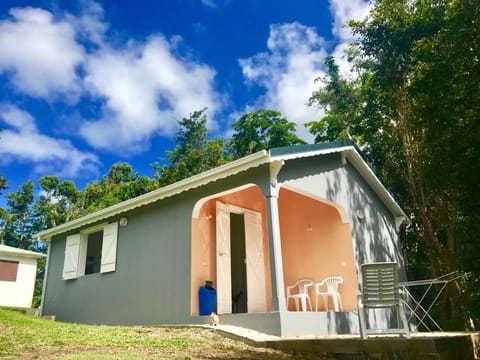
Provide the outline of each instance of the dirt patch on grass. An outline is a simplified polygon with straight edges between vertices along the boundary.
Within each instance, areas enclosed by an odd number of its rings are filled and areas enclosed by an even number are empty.
[[[295,354],[272,349],[255,347],[242,342],[224,337],[212,329],[186,328],[167,328],[141,327],[134,330],[142,337],[152,338],[153,342],[144,346],[134,345],[97,346],[93,345],[43,345],[32,346],[22,349],[21,353],[5,357],[3,359],[19,359],[34,360],[61,359],[68,360],[72,359],[81,360],[93,359],[104,360],[114,359],[118,360],[129,359],[231,359],[235,360],[250,359],[266,360],[281,359],[320,359],[312,354]]]
[[[0,359],[16,360],[18,359],[37,360],[64,359],[88,360],[95,359],[101,360],[148,359],[256,359],[260,360],[277,359],[323,359],[318,354],[296,353],[252,346],[238,340],[232,340],[213,328],[207,327],[179,327],[107,326],[101,325],[97,326],[58,322],[27,316],[18,312],[0,308]]]

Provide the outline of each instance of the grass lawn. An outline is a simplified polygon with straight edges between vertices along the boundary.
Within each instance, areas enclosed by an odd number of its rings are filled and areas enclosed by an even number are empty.
[[[314,359],[313,354],[293,354],[270,349],[252,347],[241,342],[225,338],[213,329],[196,327],[143,327],[95,326],[64,323],[28,316],[22,312],[10,309],[0,308],[0,359],[120,359],[254,359]]]

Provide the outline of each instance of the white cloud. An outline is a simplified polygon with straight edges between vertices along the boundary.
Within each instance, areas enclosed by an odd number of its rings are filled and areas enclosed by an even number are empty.
[[[66,16],[66,20],[72,25],[76,32],[78,37],[89,41],[97,45],[102,45],[104,41],[105,35],[108,29],[108,25],[104,20],[104,9],[100,4],[92,0],[82,0],[81,14],[79,16],[75,16],[68,14]]]
[[[363,20],[368,15],[370,8],[369,2],[361,0],[351,0],[347,1],[341,0],[330,0],[330,11],[334,20],[333,25],[332,32],[334,36],[341,40],[348,40],[352,39],[352,35],[350,29],[344,25],[349,20]]]
[[[338,39],[338,44],[332,53],[339,68],[341,74],[345,76],[354,76],[356,75],[351,73],[350,65],[345,57],[345,50],[347,50],[350,41],[354,39],[353,35],[350,30],[346,25],[347,21],[352,20],[363,20],[368,14],[370,10],[370,3],[362,0],[352,0],[348,1],[340,0],[331,0],[330,5],[330,11],[334,20],[332,30],[332,34]]]
[[[312,93],[316,88],[314,80],[324,73],[322,69],[324,59],[327,54],[325,40],[319,36],[314,29],[295,22],[290,24],[270,25],[270,33],[267,43],[268,52],[263,52],[249,58],[239,60],[243,74],[248,81],[260,85],[266,89],[266,93],[257,106],[278,110],[288,119],[296,123],[298,135],[308,141],[312,140],[312,136],[304,126],[305,122],[317,120],[321,114],[320,110],[313,107],[308,107],[307,102]]]
[[[265,94],[252,106],[279,110],[288,119],[297,124],[297,134],[307,141],[312,141],[313,137],[304,126],[305,122],[319,119],[323,115],[323,111],[315,107],[308,107],[306,104],[313,91],[317,90],[319,85],[314,80],[325,75],[324,60],[327,55],[333,55],[339,67],[342,74],[350,76],[350,65],[343,55],[353,37],[349,29],[343,26],[347,20],[354,19],[361,20],[367,16],[370,8],[368,2],[357,0],[346,1],[342,0],[330,0],[330,7],[333,19],[332,32],[335,38],[331,45],[318,35],[315,28],[305,26],[297,22],[292,23],[271,25],[267,46],[268,51],[259,53],[251,57],[239,61],[244,76],[248,83],[254,84],[265,88]],[[333,42],[336,46],[331,50]]]
[[[76,43],[74,30],[69,23],[62,21],[55,22],[50,12],[36,8],[26,7],[28,8],[16,8],[9,11],[11,18],[0,22],[0,72],[6,72],[11,73],[13,82],[17,90],[34,97],[41,98],[47,98],[54,94],[67,92],[71,95],[79,92],[78,78],[76,74],[76,67],[83,61],[84,55],[83,48]]]
[[[93,95],[105,99],[102,117],[84,124],[79,132],[93,147],[121,152],[138,152],[148,147],[148,139],[152,134],[171,135],[176,129],[177,121],[193,111],[208,107],[210,116],[219,109],[219,97],[213,89],[214,71],[208,66],[175,56],[175,45],[179,38],[168,41],[163,37],[159,35],[150,38],[143,44],[131,42],[125,49],[119,50],[104,47],[94,55],[90,56],[86,65],[86,86]],[[210,128],[214,128],[215,124],[211,121]]]
[[[53,138],[40,133],[36,125],[35,120],[30,114],[12,105],[6,104],[0,104],[0,119],[8,126],[0,132],[0,163],[7,164],[13,162],[30,162],[34,164],[35,172],[39,174],[55,174],[59,176],[74,177],[81,175],[86,175],[97,174],[99,163],[97,156],[91,153],[81,151],[74,147],[69,140],[59,139]]]
[[[174,133],[178,120],[193,111],[208,107],[210,118],[208,126],[212,129],[217,128],[212,116],[222,105],[222,99],[214,90],[215,71],[207,65],[177,56],[177,45],[183,45],[180,37],[174,37],[168,41],[160,34],[139,42],[128,40],[122,45],[117,37],[115,46],[110,44],[112,39],[107,37],[108,25],[104,20],[103,7],[95,1],[84,0],[80,15],[66,14],[55,19],[52,13],[38,8],[18,8],[10,10],[10,18],[0,21],[0,73],[6,72],[18,91],[33,97],[51,100],[53,95],[62,96],[62,100],[68,99],[101,102],[100,112],[89,119],[77,124],[80,135],[94,148],[123,153],[134,153],[147,149],[152,135],[170,135]]]
[[[227,6],[231,1],[232,0],[201,0],[201,3],[205,6],[212,8],[219,8],[223,6]]]

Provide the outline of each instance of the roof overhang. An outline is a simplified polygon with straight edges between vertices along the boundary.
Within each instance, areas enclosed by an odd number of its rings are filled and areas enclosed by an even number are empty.
[[[206,184],[244,171],[252,167],[256,167],[268,162],[269,153],[265,150],[259,152],[212,169],[142,195],[122,202],[55,227],[38,233],[33,236],[37,239],[49,239],[53,236],[62,233],[118,215],[139,207],[147,205],[168,197],[176,195],[180,193]]]
[[[23,258],[42,258],[47,256],[44,254],[31,251],[13,247],[0,244],[0,256],[20,257]]]
[[[264,164],[333,153],[341,153],[342,159],[349,161],[364,178],[378,196],[395,217],[397,228],[402,222],[410,220],[363,159],[353,144],[344,142],[329,146],[324,144],[303,145],[285,148],[278,148],[268,151],[264,150],[199,174],[153,191],[109,207],[36,234],[35,239],[49,239],[53,236],[124,213],[138,207],[147,205],[192,189]]]
[[[339,146],[334,147],[322,146],[327,144],[321,144],[317,147],[310,145],[303,145],[305,151],[298,152],[290,151],[286,148],[277,149],[271,159],[273,161],[278,159],[285,160],[329,154],[334,153],[341,153],[342,160],[350,162],[370,186],[375,193],[390,211],[394,216],[397,230],[404,221],[411,223],[408,217],[390,193],[381,182],[362,157],[355,146],[349,142],[338,142]]]

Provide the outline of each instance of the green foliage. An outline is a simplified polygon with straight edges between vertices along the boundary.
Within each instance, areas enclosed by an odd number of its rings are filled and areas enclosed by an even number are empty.
[[[45,273],[46,259],[47,258],[39,258],[37,261],[37,271],[34,288],[34,292],[32,302],[32,307],[35,308],[39,308],[41,304],[41,300],[43,288],[43,282]]]
[[[88,184],[78,195],[78,199],[76,203],[77,216],[82,216],[132,198],[154,190],[159,186],[153,179],[141,175],[135,172],[130,164],[123,162],[119,162],[112,165],[107,175],[104,176],[101,181],[94,181]]]
[[[37,231],[53,227],[74,219],[76,217],[77,213],[75,206],[78,198],[78,191],[75,185],[72,181],[66,180],[60,182],[57,176],[45,176],[39,179],[39,184],[42,190],[42,193],[39,197],[34,206],[35,213],[37,220]]]
[[[478,231],[480,194],[478,184],[480,150],[478,144],[480,106],[478,100],[480,93],[478,82],[480,75],[480,8],[477,1],[400,1],[376,0],[367,20],[349,23],[358,39],[349,53],[352,66],[358,73],[358,78],[342,79],[332,59],[327,59],[327,75],[318,91],[312,95],[311,103],[322,106],[328,115],[318,122],[310,123],[310,129],[316,136],[316,140],[336,140],[347,138],[354,140],[365,152],[377,171],[412,215],[413,224],[402,236],[407,257],[408,271],[415,276],[434,277],[457,270],[473,272],[472,285],[478,283],[478,267],[469,254],[479,252]],[[478,322],[480,291],[474,286],[459,287],[449,286],[441,312],[443,328],[461,328],[471,323],[469,317],[475,313],[474,321]]]
[[[2,237],[5,244],[7,245],[25,249],[30,249],[32,245],[32,235],[34,231],[34,221],[32,206],[34,201],[33,186],[34,188],[33,181],[29,180],[23,184],[18,191],[7,194],[7,208],[2,215],[3,228],[4,228]]]
[[[176,145],[174,149],[166,152],[167,157],[153,164],[154,176],[160,185],[164,186],[189,177],[202,172],[221,165],[231,160],[227,150],[228,146],[228,142],[222,138],[217,138],[209,139],[208,137],[206,108],[202,110],[193,112],[190,116],[179,121],[179,128],[175,137]]]
[[[1,174],[0,175],[0,194],[2,194],[2,191],[6,190],[8,182],[7,181],[5,177]],[[0,129],[0,133],[2,130],[3,129]]]
[[[239,158],[266,149],[270,149],[276,147],[290,146],[305,143],[295,135],[295,124],[282,117],[280,112],[269,110],[261,109],[256,111],[245,114],[233,125],[234,133],[232,139],[232,148],[236,158]]]
[[[316,104],[324,109],[325,115],[322,119],[304,124],[315,137],[315,143],[323,142],[347,140],[362,142],[361,135],[363,131],[358,131],[356,124],[361,120],[362,104],[360,86],[359,80],[348,81],[340,76],[339,69],[332,55],[325,59],[325,65],[327,69],[327,76],[315,80],[320,83],[320,88],[312,94],[309,100],[310,105]]]
[[[0,195],[5,189],[6,191],[8,183],[6,179],[3,175],[1,175],[0,173]]]

